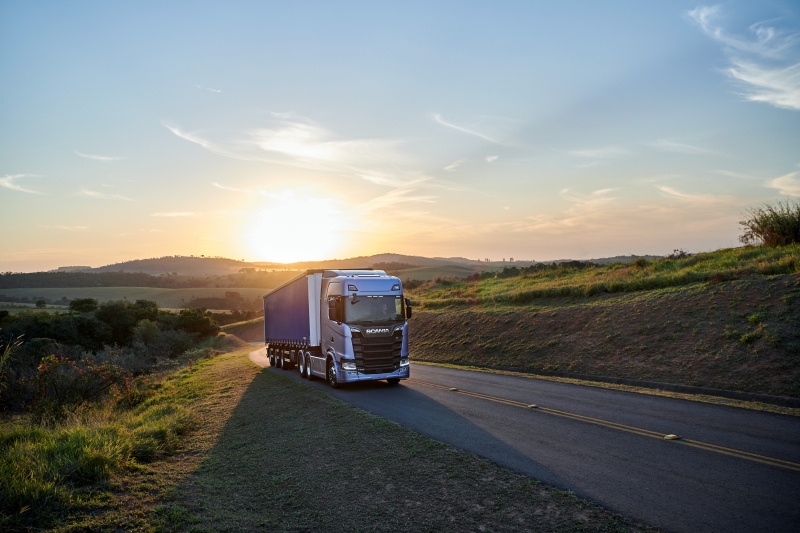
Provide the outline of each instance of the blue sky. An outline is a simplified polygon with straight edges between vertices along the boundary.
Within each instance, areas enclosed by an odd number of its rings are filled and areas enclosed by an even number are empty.
[[[610,2],[292,2],[115,2],[9,2],[0,5],[0,176],[1,270],[37,270],[77,264],[97,266],[127,259],[177,254],[216,255],[252,260],[288,261],[386,252],[479,258],[558,259],[707,250],[738,245],[738,221],[749,206],[800,195],[800,7],[791,2]]]

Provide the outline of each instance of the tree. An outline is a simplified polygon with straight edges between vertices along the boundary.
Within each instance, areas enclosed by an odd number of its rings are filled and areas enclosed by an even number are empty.
[[[69,304],[69,309],[76,312],[83,313],[87,313],[94,312],[98,307],[98,301],[93,298],[84,298],[72,300]]]
[[[37,308],[46,308],[47,305],[45,300],[43,299],[38,299],[35,304]]]

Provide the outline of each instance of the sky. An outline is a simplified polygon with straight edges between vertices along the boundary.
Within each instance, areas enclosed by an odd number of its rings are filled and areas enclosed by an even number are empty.
[[[290,261],[349,257],[386,252],[430,256],[528,260],[583,259],[629,254],[666,254],[678,249],[694,252],[737,246],[742,216],[753,206],[800,197],[800,5],[791,1],[701,3],[676,1],[626,2],[303,2],[28,2],[7,0],[0,9],[0,271],[37,271],[72,265],[99,266],[124,260],[172,255],[209,255],[256,261]]]

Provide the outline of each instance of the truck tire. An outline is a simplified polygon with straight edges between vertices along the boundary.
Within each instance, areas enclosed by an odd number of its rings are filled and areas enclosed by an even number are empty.
[[[280,365],[279,365],[281,369],[286,370],[288,369],[288,364],[287,359],[285,353],[284,354],[282,350],[281,352],[280,357]]]
[[[327,365],[327,370],[326,375],[328,384],[334,389],[338,389],[341,385],[337,381],[336,377],[335,368],[332,360],[329,358]]]
[[[399,384],[400,380],[399,378],[389,378],[386,380],[389,385],[392,386]]]
[[[268,348],[268,353],[270,366],[274,367],[275,365],[276,367],[276,362],[274,352],[272,348]]]
[[[308,360],[306,352],[301,351],[299,355],[299,360],[298,369],[300,374],[302,378],[307,379],[308,377],[308,367],[307,369]]]

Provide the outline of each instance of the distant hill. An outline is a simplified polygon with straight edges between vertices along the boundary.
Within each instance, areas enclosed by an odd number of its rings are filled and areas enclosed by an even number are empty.
[[[238,273],[241,268],[252,267],[250,263],[225,258],[209,257],[166,256],[166,257],[126,261],[87,270],[84,272],[132,272],[156,275],[168,273],[175,273],[183,275],[204,276]]]
[[[494,261],[488,262],[460,257],[427,257],[388,253],[382,253],[369,256],[361,256],[352,258],[297,262],[293,263],[250,262],[218,257],[168,256],[159,258],[141,259],[122,262],[95,268],[79,266],[62,267],[50,272],[67,273],[141,273],[156,276],[165,274],[194,277],[223,276],[245,272],[262,271],[266,270],[297,271],[322,268],[375,268],[398,271],[410,268],[431,267],[463,267],[472,271],[487,270],[498,270],[505,266],[523,267],[538,263],[534,261]],[[637,256],[631,255],[592,259],[587,261],[599,264],[607,264],[615,262],[631,262],[640,257],[650,260],[660,256]],[[566,259],[546,262],[548,263],[570,261]],[[165,286],[160,281],[156,286]]]

